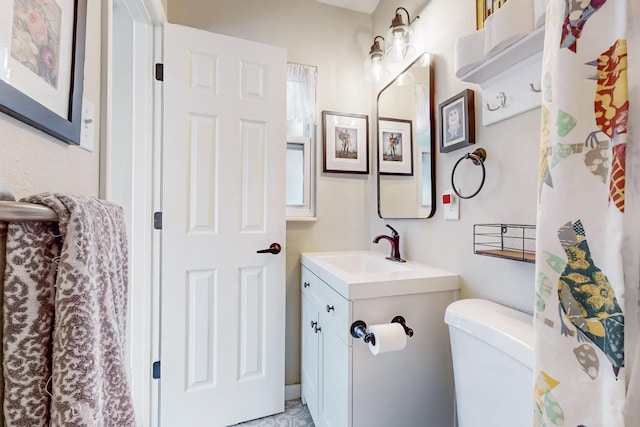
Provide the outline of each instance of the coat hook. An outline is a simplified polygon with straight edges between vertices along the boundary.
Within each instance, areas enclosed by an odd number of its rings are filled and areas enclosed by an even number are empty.
[[[487,102],[486,106],[489,111],[496,111],[502,108],[506,108],[506,96],[504,92],[499,92],[495,99],[497,99],[499,103],[497,107],[491,107]]]
[[[534,92],[539,93],[541,92],[541,88],[536,88],[534,84],[530,82],[528,86],[530,90]]]

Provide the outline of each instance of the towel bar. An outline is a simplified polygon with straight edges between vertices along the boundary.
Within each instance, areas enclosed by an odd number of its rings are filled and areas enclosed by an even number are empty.
[[[10,191],[4,186],[0,186],[0,221],[58,221],[58,216],[53,210],[45,206],[31,203],[20,202],[16,202],[14,197]]]

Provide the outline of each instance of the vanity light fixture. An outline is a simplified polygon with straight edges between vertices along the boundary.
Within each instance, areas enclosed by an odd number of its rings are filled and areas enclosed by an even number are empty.
[[[374,82],[380,81],[387,73],[386,67],[384,60],[385,55],[378,39],[382,39],[383,45],[385,40],[382,36],[376,36],[369,52],[367,59],[365,61],[365,72],[366,80]]]
[[[385,53],[386,60],[390,62],[401,62],[410,54],[415,50],[411,43],[412,31],[410,27],[419,17],[418,15],[413,21],[410,18],[409,12],[403,7],[398,7],[395,12],[395,16],[388,31],[386,41],[387,39],[388,47]],[[407,16],[407,23],[406,26],[399,12],[404,11]]]

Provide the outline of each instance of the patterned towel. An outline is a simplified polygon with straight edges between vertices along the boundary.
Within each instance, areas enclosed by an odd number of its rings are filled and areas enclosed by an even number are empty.
[[[6,254],[6,244],[7,224],[4,222],[0,222],[0,307],[3,307],[4,295],[3,287],[4,285],[4,277]],[[4,402],[4,379],[3,370],[0,368],[0,402]],[[4,426],[4,411],[0,411],[0,426]],[[2,348],[0,345],[0,360],[4,360]],[[0,328],[0,342],[2,342],[2,328]]]
[[[4,364],[5,386],[4,409],[6,426],[46,426],[59,427],[82,426],[125,427],[135,426],[133,406],[126,374],[124,353],[128,266],[126,235],[122,209],[111,203],[91,198],[48,193],[27,198],[23,201],[49,206],[59,215],[59,224],[32,222],[11,223],[8,230],[4,312]]]

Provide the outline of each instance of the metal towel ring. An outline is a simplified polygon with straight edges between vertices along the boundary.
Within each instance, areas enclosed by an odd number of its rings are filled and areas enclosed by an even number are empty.
[[[451,178],[451,182],[452,188],[456,195],[462,199],[469,199],[475,197],[481,190],[483,186],[485,181],[486,173],[484,162],[486,159],[486,151],[482,148],[478,148],[471,153],[467,153],[456,162],[452,171]],[[472,194],[468,196],[464,196],[459,193],[456,189],[454,181],[454,175],[459,163],[465,159],[471,159],[474,164],[482,166],[482,179],[480,185],[476,191]]]

